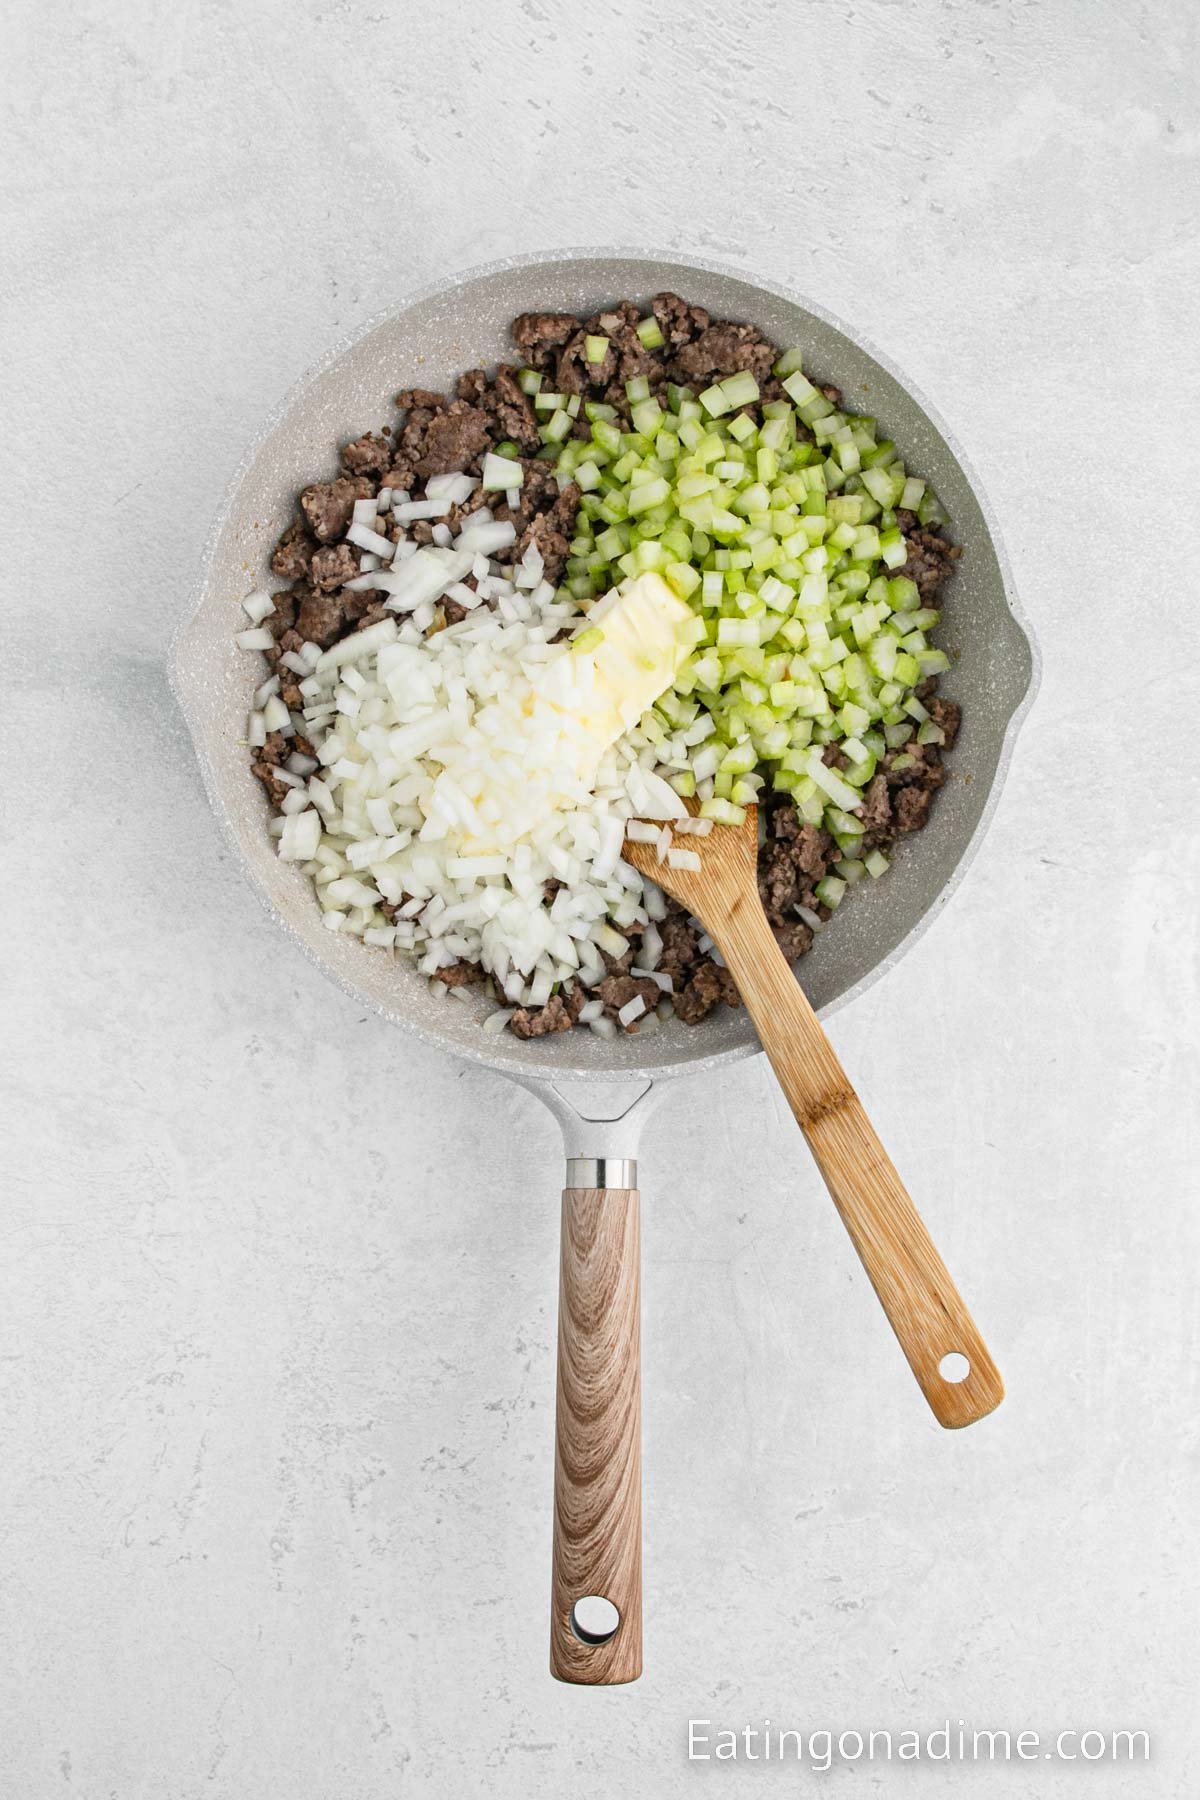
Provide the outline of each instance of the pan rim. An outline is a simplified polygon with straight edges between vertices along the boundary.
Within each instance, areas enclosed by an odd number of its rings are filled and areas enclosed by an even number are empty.
[[[187,604],[166,654],[169,685],[187,727],[209,802],[242,875],[262,905],[314,965],[348,995],[419,1040],[459,1058],[516,1078],[559,1083],[664,1080],[702,1074],[761,1053],[755,1038],[702,1055],[624,1069],[601,1064],[567,1065],[540,1061],[534,1051],[515,1066],[512,1057],[489,1053],[484,1032],[479,1047],[462,1044],[378,1001],[319,957],[282,913],[247,864],[203,738],[194,724],[183,668],[189,637],[207,601],[216,553],[243,484],[265,442],[322,375],[383,326],[412,307],[471,283],[518,269],[606,261],[674,266],[731,279],[798,307],[835,330],[874,360],[913,401],[946,443],[978,505],[997,560],[1005,606],[1028,647],[1030,670],[1026,688],[1007,718],[992,781],[975,827],[944,883],[905,936],[862,977],[819,1009],[821,1019],[829,1018],[862,996],[917,944],[960,887],[993,820],[1008,775],[1018,734],[1035,700],[1042,678],[1042,655],[1035,632],[1017,596],[1007,551],[989,498],[971,462],[936,406],[893,360],[831,310],[796,291],[719,260],[625,246],[576,246],[529,252],[476,265],[407,291],[346,333],[289,385],[245,448],[227,482],[204,543]]]

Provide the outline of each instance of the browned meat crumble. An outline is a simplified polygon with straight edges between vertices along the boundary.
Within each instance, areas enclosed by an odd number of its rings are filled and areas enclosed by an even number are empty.
[[[420,495],[425,478],[455,471],[479,474],[484,454],[501,444],[515,446],[526,476],[514,509],[480,490],[445,520],[453,532],[476,507],[491,503],[495,517],[515,524],[518,539],[497,561],[518,563],[531,541],[538,544],[548,581],[558,581],[568,555],[580,494],[573,482],[560,489],[551,462],[536,458],[541,447],[535,410],[517,382],[518,365],[544,372],[557,391],[606,402],[629,424],[626,381],[643,376],[655,393],[671,382],[697,388],[737,371],[751,370],[760,386],[760,402],[742,409],[752,415],[783,391],[771,372],[780,352],[751,325],[718,319],[672,293],[661,293],[650,303],[666,342],[648,350],[636,333],[642,310],[628,301],[584,319],[557,313],[523,313],[511,325],[521,364],[469,370],[457,379],[454,395],[412,387],[396,394],[401,421],[344,445],[335,477],[306,486],[271,559],[272,572],[290,585],[275,595],[275,611],[264,622],[276,641],[266,660],[276,669],[281,653],[311,641],[325,647],[385,615],[377,591],[348,590],[345,584],[360,573],[360,553],[344,539],[355,501],[389,487]],[[759,888],[765,912],[784,953],[793,963],[811,947],[814,932],[795,909],[828,918],[814,891],[842,854],[825,831],[802,822],[787,796],[765,797],[766,831],[759,858]],[[885,849],[924,826],[960,727],[960,707],[939,695],[935,676],[916,691],[945,739],[941,748],[912,740],[885,755],[863,798],[864,849]],[[732,979],[705,949],[703,929],[669,898],[659,970],[672,979],[674,1012],[693,1025],[721,1004],[741,1004]],[[909,577],[930,605],[962,552],[938,528],[921,526],[913,513],[900,511],[896,518],[908,546],[908,560],[893,573]],[[633,927],[628,952],[613,960],[596,993],[610,1019],[637,996],[652,1010],[665,997],[657,983],[631,972],[640,927]],[[509,1028],[523,1039],[571,1029],[589,995],[577,981],[536,1010],[517,1009]],[[276,810],[289,790],[276,771],[295,750],[312,754],[306,739],[273,733],[255,754],[253,769]],[[461,961],[436,976],[450,988],[487,981],[483,968]],[[609,339],[603,362],[588,364],[583,349],[588,335]],[[467,616],[454,601],[444,600],[431,631]],[[284,669],[284,703],[299,708],[300,694]],[[431,527],[423,520],[411,528],[417,541],[431,541]],[[829,745],[825,759],[837,766],[841,753]],[[584,437],[591,428],[582,414],[575,428]],[[837,404],[841,392],[829,385],[822,390]]]

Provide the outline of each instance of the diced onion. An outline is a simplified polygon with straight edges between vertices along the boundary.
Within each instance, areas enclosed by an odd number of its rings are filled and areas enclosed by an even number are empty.
[[[391,557],[395,547],[390,539],[366,525],[351,524],[346,533],[347,541],[366,551],[372,552],[386,559]]]
[[[519,460],[488,452],[483,459],[481,487],[484,491],[501,489],[506,490],[518,490],[524,482],[524,469]]]
[[[275,602],[273,596],[263,590],[258,590],[246,597],[242,602],[243,610],[254,627],[275,610]]]

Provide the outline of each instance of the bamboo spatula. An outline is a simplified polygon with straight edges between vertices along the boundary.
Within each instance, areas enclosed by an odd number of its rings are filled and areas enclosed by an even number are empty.
[[[757,891],[757,815],[751,805],[741,826],[718,825],[707,837],[678,836],[674,847],[698,854],[699,870],[658,863],[656,845],[625,839],[624,857],[697,917],[722,953],[794,1114],[898,1340],[935,1416],[944,1427],[963,1427],[985,1416],[1001,1402],[1004,1391],[1000,1375],[959,1293],[768,924]]]

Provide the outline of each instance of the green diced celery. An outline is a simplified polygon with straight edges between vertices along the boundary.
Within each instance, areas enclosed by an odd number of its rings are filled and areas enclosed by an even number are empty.
[[[851,435],[847,434],[846,438],[836,443],[834,449],[834,454],[843,471],[850,474],[860,467],[860,454],[858,448]]]
[[[908,558],[908,550],[904,537],[897,528],[883,533],[879,535],[880,555],[886,566],[891,569],[903,566]]]
[[[798,365],[794,370],[788,372],[782,381],[783,388],[798,408],[802,410],[819,402],[821,409],[812,416],[820,417],[832,411],[832,406],[804,376]]]
[[[731,409],[755,403],[759,398],[760,392],[757,381],[750,370],[743,370],[724,378],[719,384]]]
[[[593,425],[592,436],[594,441],[610,457],[619,455],[621,447],[621,433],[617,426],[607,420],[596,420]]]
[[[700,817],[713,819],[717,823],[736,826],[743,823],[745,818],[744,808],[720,797],[715,797],[700,804]]]
[[[639,573],[664,570],[669,560],[660,543],[654,540],[642,540],[636,546],[632,553],[635,569]]]
[[[570,434],[573,422],[570,414],[564,408],[553,413],[549,422],[541,428],[540,434],[544,442],[550,445],[563,442]]]
[[[701,585],[701,575],[688,564],[677,562],[668,562],[665,568],[665,577],[669,584],[680,597],[686,599]]]
[[[734,402],[730,401],[720,384],[715,384],[702,391],[699,397],[701,403],[709,415],[714,418],[719,417],[732,410]]]
[[[822,904],[834,911],[839,906],[846,890],[846,882],[835,876],[827,876],[818,883],[814,891]]]
[[[631,410],[631,418],[637,432],[648,437],[655,436],[663,418],[663,412],[657,401],[649,398],[634,405]]]
[[[862,474],[863,487],[881,507],[894,507],[903,485],[885,469],[875,466],[865,468]]]

